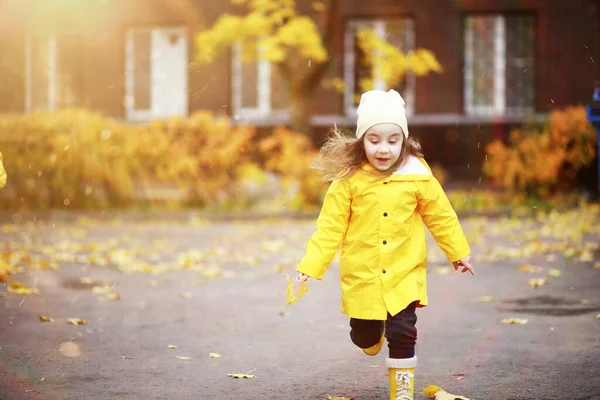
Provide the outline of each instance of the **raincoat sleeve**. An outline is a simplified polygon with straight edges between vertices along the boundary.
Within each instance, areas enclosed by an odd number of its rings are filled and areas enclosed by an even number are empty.
[[[332,182],[325,196],[322,208],[317,221],[317,229],[310,239],[308,243],[305,255],[297,268],[297,271],[314,278],[321,280],[334,257],[346,232],[350,215],[351,205],[351,197],[347,180],[341,181],[336,180]]]
[[[470,255],[470,249],[465,236],[458,219],[457,215],[437,179],[433,177],[431,179],[418,182],[419,186],[419,190],[417,194],[419,211],[423,218],[424,223],[450,262],[454,262]]]

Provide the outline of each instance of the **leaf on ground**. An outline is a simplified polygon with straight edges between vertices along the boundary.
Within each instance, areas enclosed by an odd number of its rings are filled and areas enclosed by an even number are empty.
[[[559,258],[554,254],[550,254],[546,256],[546,261],[551,262],[555,261]]]
[[[592,252],[588,250],[585,250],[581,255],[579,259],[579,262],[593,262],[594,260],[594,256]]]
[[[102,286],[94,286],[92,289],[93,293],[98,294],[103,294],[111,292],[112,288],[108,285],[106,284]]]
[[[180,292],[180,297],[188,299],[193,297],[193,294],[189,292],[182,292],[181,294]]]
[[[591,304],[591,301],[587,299],[582,299],[581,301],[580,299],[580,304],[584,305],[588,305]]]
[[[526,324],[529,322],[528,319],[512,318],[502,319],[502,323],[507,324],[522,324],[520,325]]]
[[[221,358],[222,356],[220,354],[211,352],[210,354],[209,352],[209,357],[212,358]]]
[[[133,359],[133,357],[129,356],[121,356],[121,359]]]
[[[228,374],[228,376],[233,378],[236,379],[249,379],[256,378],[256,376],[255,375],[245,374]]]
[[[288,305],[292,304],[302,297],[307,291],[308,287],[303,281],[300,285],[300,287],[297,295],[295,296],[293,295],[294,291],[294,284],[291,280],[290,276],[286,273],[286,278],[288,283],[286,291],[286,305]]]
[[[93,283],[93,279],[90,277],[81,277],[80,280],[81,283],[84,284],[91,284]]]
[[[536,273],[543,271],[541,267],[528,264],[522,264],[518,269],[519,272]]]
[[[330,400],[354,400],[354,397],[341,397],[337,396],[333,397],[329,395],[327,395],[327,399]]]
[[[54,321],[52,318],[45,316],[40,315],[39,318],[40,321],[43,322],[50,322],[50,323]]]
[[[171,349],[177,349],[177,346],[173,345],[168,345],[168,348]]]
[[[82,325],[87,324],[87,321],[85,319],[81,318],[68,318],[67,323],[68,321],[68,324],[78,325]]]
[[[106,300],[113,301],[120,300],[121,298],[120,294],[118,293],[111,293],[106,296]]]
[[[598,319],[600,319],[600,314],[597,314],[596,317]]]
[[[177,359],[182,360],[191,360],[191,358],[190,357],[182,356],[176,356]]]
[[[528,280],[528,285],[532,287],[533,288],[538,288],[545,285],[549,283],[549,280],[546,278],[532,278]]]
[[[447,275],[452,274],[453,270],[453,268],[449,267],[436,267],[435,269],[434,267],[434,272],[440,275]]]
[[[558,277],[562,276],[562,270],[558,269],[550,268],[552,269],[548,269],[547,272],[548,275],[554,277]]]
[[[452,376],[456,377],[458,379],[456,380],[461,380],[465,378],[465,375],[460,373],[458,374],[453,374]]]
[[[496,298],[492,296],[483,296],[479,298],[479,302],[488,303],[496,301]]]
[[[149,280],[145,283],[149,286],[152,287],[157,287],[158,285],[158,281],[156,280]]]
[[[27,285],[23,283],[16,281],[12,281],[7,288],[8,292],[16,294],[25,294],[23,295],[39,294],[39,290],[35,288],[31,288]]]
[[[441,400],[470,400],[467,398],[462,396],[451,394],[447,392],[443,389],[437,386],[433,385],[429,385],[423,389],[423,393],[425,393],[430,399]]]

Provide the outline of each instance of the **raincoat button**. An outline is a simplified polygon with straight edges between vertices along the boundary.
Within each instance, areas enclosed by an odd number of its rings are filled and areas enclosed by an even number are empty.
[[[386,272],[385,268],[384,270],[383,268],[382,273],[385,274]]]
[[[385,217],[387,217],[388,213],[386,212],[384,212],[383,215]]]
[[[384,245],[388,243],[387,242],[386,240],[383,240],[383,243]]]
[[[385,186],[386,184],[387,186],[388,182],[383,182]]]

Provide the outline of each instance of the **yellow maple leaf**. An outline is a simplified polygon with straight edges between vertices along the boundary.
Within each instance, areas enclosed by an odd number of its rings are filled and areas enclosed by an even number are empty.
[[[43,322],[52,322],[55,321],[51,318],[44,316],[40,315],[39,318],[40,321]]]
[[[503,318],[502,323],[509,324],[526,324],[529,322],[528,319],[512,318],[507,318],[509,319],[504,319]]]
[[[287,288],[286,291],[286,305],[289,305],[294,303],[306,293],[308,289],[308,285],[307,287],[304,282],[302,283],[301,284],[297,295],[295,296],[293,295],[294,291],[294,284],[291,280],[289,275],[287,274],[286,273],[286,278],[288,282]]]
[[[87,324],[87,321],[85,319],[81,318],[68,318],[67,320],[68,324],[78,325],[82,325]]]
[[[106,300],[113,301],[122,299],[119,293],[111,293],[106,296]]]
[[[553,277],[560,277],[562,274],[562,270],[558,269],[554,269],[552,268],[547,270],[547,274]]]
[[[94,286],[92,289],[93,293],[100,294],[108,293],[112,290],[111,287],[106,284],[102,286]]]
[[[245,374],[228,374],[228,376],[233,378],[236,379],[249,379],[256,378],[256,376],[255,375]]]
[[[177,346],[173,345],[168,345],[168,348],[171,349],[177,349]]]
[[[443,389],[437,386],[433,385],[429,385],[423,389],[423,393],[425,393],[429,398],[437,400],[470,400],[467,398],[462,396],[451,394],[447,392]]]
[[[221,355],[217,353],[211,353],[213,352],[209,353],[209,357],[212,358],[219,358],[223,357]]]
[[[545,285],[549,283],[549,280],[546,278],[532,278],[528,280],[528,285],[532,287],[533,288],[537,288]]]

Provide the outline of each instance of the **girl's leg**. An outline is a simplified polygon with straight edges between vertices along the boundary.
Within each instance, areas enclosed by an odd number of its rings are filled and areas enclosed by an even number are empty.
[[[381,341],[383,332],[384,321],[376,320],[367,320],[351,318],[350,323],[351,330],[350,335],[352,342],[357,346],[363,349],[369,348],[377,344]]]
[[[417,336],[416,323],[417,319],[416,314],[416,302],[413,302],[404,310],[394,316],[388,315],[386,334],[388,340],[389,354],[389,358],[385,361],[388,369],[390,388],[390,400],[413,400],[415,370],[417,359],[415,355],[415,347]]]

